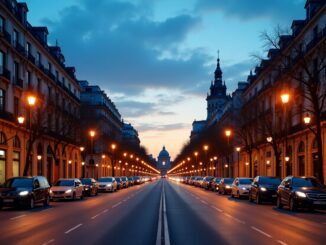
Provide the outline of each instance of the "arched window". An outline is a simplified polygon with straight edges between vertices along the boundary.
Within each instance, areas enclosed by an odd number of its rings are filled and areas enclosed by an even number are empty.
[[[15,136],[13,139],[13,147],[16,148],[20,148],[21,147],[20,140],[18,136]]]
[[[6,145],[7,141],[6,143],[6,137],[4,133],[2,132],[0,132],[0,144],[5,145]]]

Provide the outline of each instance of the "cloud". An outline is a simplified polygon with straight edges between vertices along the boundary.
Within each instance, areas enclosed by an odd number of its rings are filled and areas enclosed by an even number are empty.
[[[143,132],[152,131],[166,131],[177,130],[187,128],[189,127],[189,125],[184,123],[177,123],[171,124],[157,125],[145,123],[140,123],[142,124],[137,125],[137,129]]]
[[[176,15],[160,21],[151,20],[152,5],[146,1],[130,2],[114,0],[107,1],[101,0],[94,4],[90,1],[84,0],[80,4],[63,9],[59,20],[55,21],[45,20],[51,32],[50,39],[53,44],[57,37],[66,57],[67,63],[75,65],[78,77],[91,80],[100,85],[102,89],[112,91],[116,93],[121,92],[131,95],[139,94],[146,88],[162,88],[185,89],[190,86],[194,86],[206,76],[208,69],[204,65],[210,57],[202,50],[197,48],[186,53],[180,52],[179,47],[189,34],[196,29],[201,22],[200,18],[185,14]],[[165,57],[163,53],[173,53],[173,56]]]
[[[268,18],[273,20],[282,21],[288,24],[289,20],[293,19],[293,16],[303,17],[304,10],[303,9],[304,4],[305,0],[198,0],[196,7],[196,11],[218,11],[223,12],[225,16],[234,17],[238,18],[242,20],[251,20],[259,18]],[[289,15],[289,11],[291,11],[291,15]]]
[[[120,111],[124,111],[123,112],[124,117],[130,118],[131,117],[138,117],[153,113],[156,111],[155,104],[155,103],[142,102],[134,101],[120,101],[116,103]]]

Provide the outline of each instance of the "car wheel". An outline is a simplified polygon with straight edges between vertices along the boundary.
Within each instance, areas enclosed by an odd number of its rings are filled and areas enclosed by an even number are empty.
[[[237,193],[237,198],[240,199],[241,199],[241,196],[238,190]]]
[[[289,201],[289,207],[290,211],[294,212],[295,211],[297,210],[297,207],[295,202],[293,198],[291,197]]]
[[[51,197],[47,196],[44,201],[44,206],[49,206],[50,202],[50,198]]]
[[[261,199],[259,193],[257,193],[256,198],[256,200],[255,200],[257,204],[261,204]]]
[[[84,198],[83,192],[80,197],[80,200],[83,200]]]
[[[279,197],[278,195],[276,204],[277,208],[281,209],[282,207],[283,209],[283,204],[282,204],[280,196]]]
[[[74,191],[72,199],[74,202],[76,199],[76,193]]]
[[[29,209],[33,209],[35,206],[35,201],[33,197],[31,197],[29,201],[28,207]]]
[[[234,195],[232,190],[231,193],[231,198],[234,198]]]
[[[226,192],[224,188],[222,194],[225,195],[226,195]]]
[[[96,196],[98,196],[98,190],[96,190],[95,195]]]

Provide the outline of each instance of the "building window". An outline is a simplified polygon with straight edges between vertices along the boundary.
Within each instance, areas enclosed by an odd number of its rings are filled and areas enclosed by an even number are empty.
[[[0,51],[0,74],[3,74],[4,73],[5,63],[5,56],[4,52]]]
[[[19,41],[19,34],[17,30],[14,30],[13,33],[13,43],[16,47]]]
[[[6,151],[2,149],[0,149],[0,184],[4,183],[6,178],[5,171],[6,173]]]
[[[37,81],[37,88],[38,92],[41,92],[41,82],[42,84],[41,79],[38,78]]]
[[[13,139],[13,147],[17,149],[20,149],[21,146],[20,141],[18,136],[15,136]]]
[[[40,66],[42,62],[42,60],[41,53],[39,52],[37,52],[37,64]]]
[[[17,80],[19,77],[19,66],[18,62],[14,62],[14,72],[13,70],[14,76],[14,81],[18,81]]]
[[[18,97],[14,97],[14,115],[16,119],[19,115],[19,98]]]
[[[5,97],[6,93],[5,95],[5,90],[1,89],[0,90],[0,111],[4,111],[5,109],[5,99],[6,99]]]
[[[31,45],[28,41],[26,44],[26,51],[29,56],[31,53]]]
[[[19,176],[20,162],[20,152],[18,152],[14,151],[13,154],[13,177]]]
[[[0,17],[0,32],[4,32],[5,30],[5,20],[1,15]]]
[[[52,65],[49,61],[48,66],[48,70],[50,74],[52,71]]]
[[[59,81],[59,73],[56,69],[56,81]]]
[[[62,77],[62,84],[64,88],[65,86],[65,79],[66,78]]]
[[[31,72],[27,71],[27,77],[28,87],[30,88],[32,84],[32,77]]]

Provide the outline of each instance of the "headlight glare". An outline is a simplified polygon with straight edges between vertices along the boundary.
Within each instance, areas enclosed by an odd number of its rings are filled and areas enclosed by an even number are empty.
[[[260,187],[260,190],[262,191],[266,191],[268,190],[264,187]]]
[[[73,190],[69,189],[64,192],[66,193],[71,193],[72,191]]]
[[[29,194],[29,192],[27,191],[22,191],[18,194],[21,196],[25,196]]]
[[[307,197],[305,193],[304,192],[296,191],[296,194],[298,197],[305,198]]]

